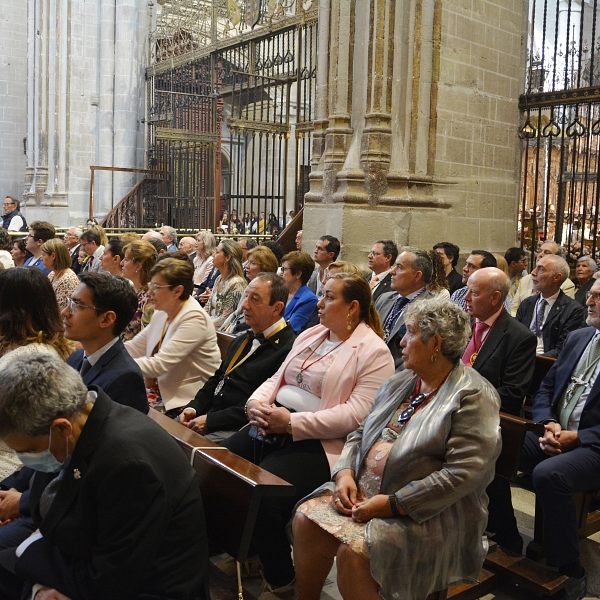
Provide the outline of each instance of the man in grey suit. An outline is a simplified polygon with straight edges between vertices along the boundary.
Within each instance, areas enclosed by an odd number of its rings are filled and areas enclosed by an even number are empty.
[[[403,247],[391,270],[391,292],[382,294],[375,302],[375,306],[380,316],[384,327],[385,341],[393,356],[396,371],[403,370],[402,350],[400,347],[400,343],[406,331],[404,319],[405,310],[410,303],[432,298],[434,295],[427,291],[426,286],[432,279],[434,265],[429,255],[423,250],[413,247]]]

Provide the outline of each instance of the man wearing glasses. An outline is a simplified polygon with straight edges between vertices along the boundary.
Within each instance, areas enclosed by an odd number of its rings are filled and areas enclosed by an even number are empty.
[[[29,234],[26,238],[26,249],[33,255],[25,262],[24,266],[32,266],[37,268],[47,275],[51,272],[44,266],[42,259],[42,253],[41,246],[48,240],[56,237],[54,226],[48,222],[40,221],[36,221],[31,224]]]
[[[390,291],[391,275],[391,269],[398,255],[398,250],[396,244],[390,240],[378,240],[373,246],[368,256],[368,260],[369,268],[372,272],[369,283],[374,301],[384,293]]]
[[[6,196],[3,205],[4,210],[2,227],[8,231],[27,231],[27,224],[24,216],[20,212],[20,202],[15,198],[11,196]]]
[[[520,470],[532,473],[532,480],[537,500],[541,505],[544,517],[543,534],[547,564],[558,568],[560,574],[570,577],[562,597],[575,600],[586,596],[586,576],[580,561],[578,531],[574,494],[600,488],[600,375],[600,280],[595,280],[586,302],[588,327],[574,331],[569,335],[555,364],[544,379],[537,394],[533,398],[532,419],[544,424],[545,431],[542,437],[527,433],[521,457]],[[522,539],[518,531],[509,493],[496,497],[487,490],[490,497],[488,530],[496,532],[495,539],[502,545],[522,546]]]

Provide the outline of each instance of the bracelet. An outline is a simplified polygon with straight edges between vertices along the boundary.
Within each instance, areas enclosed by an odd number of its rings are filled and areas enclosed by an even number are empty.
[[[287,433],[292,436],[293,436],[292,429],[291,414],[288,423],[286,427],[286,433]]]
[[[248,405],[250,401],[250,399],[248,399],[245,404],[244,407],[244,412],[247,419],[248,420],[249,420],[248,409]]]
[[[393,516],[396,517],[400,517],[402,516],[399,510],[396,497],[395,494],[391,494],[390,496],[389,494],[389,505]]]

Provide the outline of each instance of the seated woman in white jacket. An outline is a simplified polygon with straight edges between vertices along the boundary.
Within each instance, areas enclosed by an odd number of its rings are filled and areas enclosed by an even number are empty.
[[[214,325],[206,312],[191,295],[193,284],[193,269],[189,262],[165,257],[150,270],[151,280],[148,289],[153,301],[155,310],[151,323],[139,334],[124,345],[140,367],[145,378],[149,402],[151,406],[164,412],[174,419],[194,397],[197,392],[220,365],[220,357]]]

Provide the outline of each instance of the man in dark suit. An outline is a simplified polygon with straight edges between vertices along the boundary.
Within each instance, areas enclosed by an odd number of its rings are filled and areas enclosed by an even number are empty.
[[[17,548],[10,548],[0,552],[0,596],[5,600],[17,600],[33,592],[48,598],[94,599],[123,598],[178,598],[188,600],[207,598],[206,577],[208,562],[207,542],[202,502],[194,471],[179,447],[169,434],[140,412],[113,402],[100,388],[87,389],[76,372],[58,358],[45,354],[34,354],[24,359],[11,361],[0,375],[0,438],[19,455],[22,461],[36,471],[32,485],[30,502],[35,522],[39,529]]]
[[[179,421],[217,443],[226,439],[246,424],[248,420],[245,414],[245,403],[253,392],[278,370],[291,348],[295,339],[295,335],[290,325],[284,322],[283,313],[288,296],[287,286],[280,276],[270,273],[263,273],[256,277],[247,287],[242,308],[246,322],[250,326],[250,330],[241,334],[231,342],[226,356],[219,368],[198,392],[195,398],[184,410],[179,417]]]
[[[412,247],[404,247],[397,258],[391,271],[391,292],[383,294],[376,300],[375,307],[379,314],[384,328],[384,339],[394,359],[396,372],[403,369],[402,349],[400,343],[406,331],[404,316],[407,306],[412,303],[432,298],[433,294],[426,290],[426,285],[432,280],[433,266],[432,262],[426,251]]]
[[[465,296],[466,310],[469,315],[475,318],[472,337],[463,355],[463,361],[467,366],[471,366],[487,379],[497,390],[501,399],[501,410],[519,416],[523,400],[533,375],[535,360],[536,337],[529,329],[517,321],[505,311],[503,305],[509,290],[509,280],[504,272],[494,267],[488,267],[477,270],[471,274],[467,282],[467,292]]]
[[[373,301],[376,301],[382,294],[390,291],[391,277],[391,269],[397,258],[398,254],[398,250],[396,244],[390,240],[378,240],[373,246],[368,256],[368,260],[369,268],[372,272],[369,280],[369,284],[372,291]]]
[[[520,469],[532,473],[533,486],[543,511],[544,543],[548,564],[557,567],[560,573],[570,577],[563,597],[569,600],[583,598],[586,594],[586,576],[579,557],[578,528],[573,494],[600,488],[600,376],[600,281],[595,281],[586,304],[588,310],[587,327],[573,332],[569,335],[555,364],[544,379],[537,394],[533,398],[532,416],[535,421],[544,423],[545,434],[540,439],[531,433],[527,434],[522,452]],[[497,532],[497,538],[522,542],[517,527],[509,492],[501,497],[490,495],[488,530]]]
[[[530,329],[538,338],[536,353],[553,358],[557,358],[569,333],[575,330],[585,326],[586,311],[578,302],[566,296],[561,289],[561,284],[569,277],[569,268],[565,259],[559,256],[550,254],[542,256],[537,262],[532,274],[533,288],[539,293],[524,299],[517,310],[516,319]]]
[[[79,251],[81,247],[80,238],[83,232],[82,230],[76,227],[71,227],[65,232],[63,240],[69,251],[71,258],[71,269],[77,274],[81,271],[81,266],[78,261],[79,255]]]
[[[68,358],[67,363],[80,373],[86,385],[98,385],[116,402],[130,406],[146,414],[148,410],[148,405],[144,382],[141,370],[126,350],[119,336],[133,317],[137,308],[137,297],[132,287],[127,280],[105,273],[84,273],[79,275],[80,283],[72,295],[70,303],[62,312],[65,338],[80,342],[83,348],[75,352]]]

